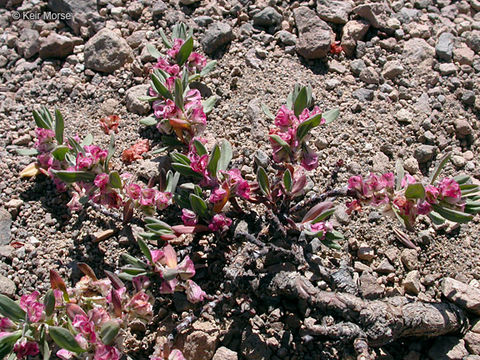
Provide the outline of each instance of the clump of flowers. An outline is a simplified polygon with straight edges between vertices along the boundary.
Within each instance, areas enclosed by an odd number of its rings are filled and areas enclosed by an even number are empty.
[[[146,261],[141,260],[128,255],[122,256],[129,265],[123,268],[120,277],[137,283],[144,283],[148,276],[155,275],[154,279],[161,282],[160,289],[160,293],[165,294],[172,294],[176,291],[185,291],[188,301],[195,303],[203,301],[206,296],[205,292],[191,279],[195,274],[194,264],[188,255],[178,264],[176,253],[172,246],[168,244],[161,249],[154,250],[150,250],[141,237],[137,241],[145,257]],[[151,227],[159,227],[164,223],[154,220],[149,222]]]
[[[310,86],[306,87],[301,87],[297,85],[287,99],[287,105],[282,105],[275,116],[264,106],[264,111],[267,116],[274,121],[275,127],[271,128],[269,138],[273,151],[273,160],[278,163],[290,163],[295,164],[300,163],[301,166],[307,170],[314,170],[318,165],[318,155],[309,147],[308,142],[311,136],[310,131],[314,128],[322,124],[327,124],[333,121],[338,117],[339,110],[332,110],[322,113],[319,107],[315,106],[311,111],[309,108],[312,104],[312,90]]]
[[[120,120],[120,117],[117,115],[110,115],[100,119],[100,126],[104,133],[108,135],[110,135],[111,132],[118,133],[118,128]]]
[[[175,26],[172,32],[173,42],[169,41],[163,33],[162,37],[164,44],[168,49],[165,57],[154,46],[148,45],[149,52],[157,59],[151,75],[151,87],[149,91],[149,96],[143,99],[152,102],[153,116],[140,120],[143,125],[155,125],[162,134],[175,135],[177,140],[186,145],[190,142],[192,138],[202,133],[206,126],[206,114],[211,111],[217,99],[213,96],[203,102],[200,93],[197,89],[190,89],[190,83],[206,75],[214,68],[216,61],[212,61],[207,64],[206,59],[203,55],[193,51],[193,39],[190,31],[182,24]]]
[[[72,288],[67,288],[64,282],[56,272],[51,269],[50,276],[51,288],[42,299],[37,291],[21,297],[19,304],[5,296],[0,295],[0,314],[5,317],[0,318],[0,356],[4,358],[9,355],[19,359],[25,359],[29,356],[35,356],[41,353],[44,358],[50,358],[53,353],[60,359],[67,360],[78,358],[101,360],[119,360],[122,356],[124,332],[133,320],[149,323],[153,316],[153,298],[142,288],[137,288],[131,296],[122,281],[112,273],[107,273],[108,278],[98,279],[91,268],[85,264],[79,264],[80,269],[87,274]]]
[[[445,178],[437,182],[436,180],[441,170],[448,160],[450,155],[448,154],[440,162],[431,179],[429,184],[425,185],[419,182],[409,174],[404,174],[403,168],[399,162],[397,177],[392,173],[387,173],[380,176],[371,173],[365,180],[360,176],[353,176],[348,181],[348,192],[356,199],[348,204],[348,212],[361,210],[362,206],[369,205],[383,208],[384,212],[393,214],[404,224],[407,229],[412,230],[418,216],[427,215],[436,223],[443,223],[446,219],[454,222],[463,223],[470,221],[480,209],[480,203],[476,203],[479,189],[478,185],[468,184],[469,177]]]

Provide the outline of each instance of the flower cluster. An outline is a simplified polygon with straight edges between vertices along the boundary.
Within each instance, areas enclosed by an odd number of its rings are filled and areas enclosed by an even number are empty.
[[[317,105],[311,111],[305,108],[299,116],[295,116],[294,111],[282,105],[275,118],[275,128],[270,129],[270,141],[273,151],[273,157],[274,161],[279,163],[284,162],[289,162],[294,163],[299,160],[302,167],[308,170],[314,170],[318,165],[318,156],[307,144],[308,136],[301,138],[297,135],[299,125],[303,122],[317,115],[323,114]],[[327,120],[321,119],[319,124],[324,124]],[[277,140],[280,138],[287,146]]]
[[[167,56],[158,58],[154,68],[163,70],[170,75],[174,77],[179,76],[181,69],[178,63],[178,55],[182,47],[185,43],[185,40],[177,37],[174,41],[173,45],[167,52]],[[196,52],[191,52],[186,62],[185,61],[185,66],[189,73],[196,73],[201,71],[205,67],[207,63],[206,58],[202,55]]]
[[[53,349],[57,357],[63,360],[75,359],[80,354],[94,360],[119,360],[122,356],[124,332],[133,320],[147,323],[151,321],[153,316],[153,299],[142,287],[138,287],[133,295],[129,294],[124,284],[116,275],[109,273],[109,278],[97,279],[92,269],[85,264],[79,264],[80,268],[87,273],[73,288],[68,288],[56,272],[52,270],[50,278],[52,287],[40,303],[40,294],[36,291],[21,297],[19,304],[0,294],[1,313],[4,317],[0,318],[0,340],[2,344],[2,351],[6,350],[5,354],[14,353],[18,359],[25,359],[29,356],[35,356],[41,352],[44,358],[48,358]],[[48,338],[43,335],[47,330]],[[1,341],[8,338],[8,341]]]
[[[425,185],[418,182],[415,178],[408,174],[400,179],[399,187],[395,189],[395,175],[392,173],[387,173],[380,176],[371,173],[365,180],[360,176],[353,176],[348,181],[348,190],[356,199],[348,204],[348,212],[350,213],[355,210],[360,210],[364,205],[383,206],[385,212],[392,212],[398,215],[405,223],[409,227],[413,226],[418,215],[429,215],[434,211],[438,212],[453,211],[464,212],[466,202],[462,197],[461,186],[453,179],[448,177],[443,179],[436,185],[431,184]]]

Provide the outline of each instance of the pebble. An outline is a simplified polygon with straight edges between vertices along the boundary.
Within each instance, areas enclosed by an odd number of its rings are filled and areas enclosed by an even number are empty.
[[[231,26],[229,24],[221,22],[217,22],[210,25],[204,36],[201,41],[202,46],[205,53],[210,54],[214,53],[216,51],[221,47],[231,42],[234,37]]]
[[[361,243],[357,251],[357,255],[359,259],[370,262],[371,261],[375,258],[375,254],[374,249],[369,246],[369,245],[365,243]]]

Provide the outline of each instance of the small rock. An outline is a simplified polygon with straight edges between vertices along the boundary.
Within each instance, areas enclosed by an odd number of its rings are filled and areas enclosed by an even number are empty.
[[[457,67],[452,63],[441,63],[438,68],[441,75],[446,76],[451,75],[456,73],[457,69]]]
[[[385,259],[376,267],[375,271],[382,274],[387,274],[394,273],[395,271],[395,269],[388,260],[389,259]]]
[[[268,155],[263,151],[259,149],[260,150],[256,150],[254,154],[254,161],[257,165],[262,167],[265,169],[269,166],[269,162],[270,162]]]
[[[16,296],[15,295],[16,291],[16,287],[15,282],[8,278],[2,275],[0,275],[0,294],[10,297]]]
[[[160,0],[158,0],[153,4],[152,9],[152,14],[154,17],[158,17],[164,14],[168,9],[168,8],[164,1]]]
[[[99,231],[93,234],[93,242],[97,243],[108,239],[109,238],[114,235],[115,231],[112,229],[106,229],[108,230]]]
[[[337,221],[341,224],[346,225],[350,223],[350,217],[347,213],[347,207],[344,205],[343,204],[339,204],[335,209],[334,216]]]
[[[395,78],[403,73],[404,69],[400,62],[395,60],[393,61],[389,61],[385,63],[384,68],[383,66],[382,76],[387,79],[391,79],[391,80]]]
[[[290,46],[296,44],[297,38],[295,35],[287,31],[283,30],[281,30],[275,34],[275,39],[284,45]]]
[[[358,41],[362,40],[366,34],[371,24],[363,20],[352,20],[347,22],[343,29],[342,37],[341,41],[341,45],[344,51],[347,56],[353,56]]]
[[[389,168],[389,159],[387,155],[386,156],[383,152],[379,152],[374,155],[372,159],[373,163],[373,167],[372,168],[374,173],[386,173],[388,168]]]
[[[404,47],[403,54],[403,58],[410,62],[410,63],[417,64],[429,58],[433,57],[435,53],[435,49],[428,44],[424,39],[417,38],[413,38],[405,42]]]
[[[385,7],[382,3],[369,3],[367,4],[363,4],[355,7],[352,11],[359,16],[365,19],[375,28],[386,28],[386,21],[388,18]]]
[[[60,58],[62,59],[73,53],[74,44],[71,38],[55,33],[51,33],[48,37],[42,39],[40,43],[39,55],[42,59],[51,58]]]
[[[397,112],[395,116],[398,122],[408,124],[412,122],[412,120],[413,116],[411,112],[406,109],[402,108]]]
[[[475,102],[475,92],[471,90],[465,90],[462,95],[461,99],[464,104],[467,105],[473,105]]]
[[[463,47],[456,48],[453,50],[453,54],[454,60],[460,64],[461,65],[472,65],[473,63],[475,54],[473,50],[466,46],[461,46]]]
[[[438,38],[435,49],[437,57],[441,60],[447,61],[451,61],[452,57],[454,41],[454,37],[455,38],[453,34],[448,32],[443,32]]]
[[[350,66],[352,73],[357,76],[361,73],[362,70],[366,68],[366,64],[365,63],[362,59],[356,59],[352,61],[351,60]]]
[[[69,27],[73,30],[75,34],[80,35],[82,28],[86,29],[90,34],[97,33],[104,25],[104,18],[98,14],[97,7],[97,1],[93,0],[48,0],[48,8],[54,13],[59,13],[68,14],[71,16],[66,17],[65,21]]]
[[[472,134],[472,129],[468,121],[464,119],[458,119],[458,118],[454,120],[454,124],[456,131],[456,135],[459,137],[465,137]]]
[[[430,359],[435,360],[462,360],[469,354],[465,347],[465,341],[452,336],[441,336],[436,339],[428,353]]]
[[[265,341],[261,335],[257,333],[253,333],[249,328],[242,333],[242,342],[240,347],[241,353],[246,359],[257,360],[263,360],[270,359],[271,355],[271,351]]]
[[[436,152],[436,147],[431,145],[420,145],[415,149],[414,156],[417,160],[419,164],[422,164],[432,160]]]
[[[446,298],[455,303],[459,306],[476,314],[476,315],[480,315],[480,290],[452,278],[448,277],[443,280],[442,285],[442,293]]]
[[[25,134],[17,138],[12,141],[12,144],[17,146],[20,145],[27,145],[29,144],[31,140],[31,136],[29,134]]]
[[[253,16],[253,25],[256,26],[265,27],[276,26],[280,24],[282,22],[283,18],[281,14],[277,12],[274,8],[268,6]]]
[[[11,233],[11,228],[12,220],[11,215],[8,211],[3,208],[0,208],[0,245],[7,245],[10,243]]]
[[[472,331],[470,331],[465,334],[464,338],[466,345],[466,346],[470,353],[478,355],[480,355],[480,334],[477,333]]]
[[[257,55],[255,49],[251,48],[253,49],[248,50],[246,54],[245,55],[245,61],[247,65],[255,69],[260,69],[262,62],[262,61]]]
[[[191,5],[199,1],[200,0],[180,0],[180,3],[184,5]]]
[[[232,41],[234,37],[231,26],[225,23],[221,22],[217,22],[210,25],[207,30],[201,42],[203,48],[206,54],[213,54],[216,50]]]
[[[16,47],[19,54],[26,59],[28,59],[32,57],[38,53],[40,48],[39,35],[38,31],[31,29],[26,28],[22,30],[20,36],[16,43]]]
[[[239,358],[238,357],[237,353],[223,346],[221,347],[219,347],[215,353],[212,360],[236,360]]]
[[[304,6],[294,9],[294,16],[299,34],[298,40],[296,44],[296,51],[302,56],[307,59],[314,59],[326,57],[330,50],[331,38],[331,30],[327,23],[326,23],[317,16],[314,11]]]
[[[374,91],[369,89],[364,88],[360,88],[360,89],[355,90],[352,94],[353,97],[363,102],[370,101],[372,101],[374,98]]]
[[[455,167],[460,169],[461,168],[465,167],[467,160],[465,160],[463,156],[455,155],[453,156],[452,157],[452,162],[455,166]]]
[[[480,30],[476,30],[469,32],[466,39],[466,43],[475,53],[479,54],[480,52]]]
[[[379,284],[376,276],[369,272],[363,272],[359,279],[359,290],[363,298],[370,299],[376,299],[382,296],[384,292],[384,286]]]
[[[111,30],[103,29],[90,39],[85,45],[85,67],[99,72],[111,73],[120,68],[126,63],[133,60],[133,52],[126,41]]]
[[[361,71],[359,75],[360,80],[368,84],[378,84],[380,79],[378,74],[376,70],[372,67],[367,67]]]
[[[370,262],[371,261],[374,259],[375,255],[374,249],[369,246],[369,245],[365,243],[361,243],[359,247],[357,253],[358,258],[362,260]]]
[[[140,115],[147,114],[150,110],[150,105],[148,101],[145,101],[138,99],[142,96],[146,96],[148,92],[149,85],[137,85],[127,90],[126,95],[126,106],[129,111]]]
[[[418,254],[417,250],[413,249],[404,249],[402,252],[400,257],[402,262],[408,270],[413,270],[418,268]]]
[[[417,269],[408,273],[407,273],[406,277],[403,282],[403,286],[406,292],[413,295],[417,295],[420,293],[421,289],[420,275]]]
[[[348,0],[317,0],[317,13],[322,20],[333,23],[339,24],[343,24],[347,23],[350,12],[351,13],[353,6],[352,2]]]

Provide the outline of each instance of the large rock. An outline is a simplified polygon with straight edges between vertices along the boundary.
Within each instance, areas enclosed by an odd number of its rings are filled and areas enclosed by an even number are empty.
[[[25,28],[27,29],[22,29],[21,34],[19,38],[16,43],[17,52],[26,59],[30,58],[37,54],[40,48],[39,35],[38,31],[31,29]]]
[[[56,33],[52,33],[46,38],[42,39],[40,46],[39,54],[42,59],[51,58],[65,58],[69,55],[73,53],[74,44],[71,38]]]
[[[341,44],[342,48],[343,48],[346,55],[351,56],[353,55],[358,41],[363,39],[369,29],[370,25],[367,21],[361,20],[352,20],[347,22],[343,29]]]
[[[218,348],[212,360],[236,360],[239,358],[238,357],[237,353],[223,346]]]
[[[205,53],[210,54],[214,53],[216,50],[232,41],[234,37],[231,26],[229,24],[221,22],[217,22],[210,25],[201,41],[201,44]]]
[[[343,24],[347,23],[349,15],[353,7],[353,3],[349,0],[317,0],[317,12],[320,18],[326,21],[339,24]]]
[[[6,209],[0,208],[0,245],[7,245],[10,243],[11,233],[11,228],[12,220],[11,215]]]
[[[214,323],[205,321],[197,321],[192,326],[192,331],[186,336],[184,346],[183,353],[186,359],[193,360],[198,360],[211,359],[214,355],[219,335],[219,329]]]
[[[137,85],[127,90],[126,95],[126,106],[129,111],[138,114],[142,115],[147,114],[150,110],[150,105],[148,101],[145,101],[138,99],[143,96],[146,96],[150,85]]]
[[[103,29],[88,41],[85,46],[85,67],[100,72],[110,73],[122,67],[124,64],[133,60],[133,52],[126,41],[114,32],[108,29]]]
[[[375,28],[381,29],[385,31],[391,32],[387,24],[389,17],[387,14],[390,10],[386,4],[380,3],[366,3],[355,7],[352,11],[359,16],[366,20]]]
[[[453,34],[447,32],[443,32],[438,38],[435,49],[437,57],[441,60],[447,61],[451,61],[452,57],[454,42],[454,38],[455,38]]]
[[[14,282],[10,279],[2,275],[0,275],[0,294],[10,297],[14,297],[16,290],[16,286]]]
[[[445,278],[442,283],[442,293],[446,298],[455,303],[459,306],[476,314],[476,315],[480,315],[480,290],[452,278]]]
[[[49,0],[48,5],[51,10],[56,13],[70,14],[72,15],[66,18],[66,24],[79,36],[81,27],[87,27],[90,31],[91,34],[98,32],[102,28],[104,27],[104,18],[99,15],[97,11],[97,0]]]
[[[299,33],[299,37],[296,46],[296,51],[302,56],[307,59],[312,59],[325,58],[330,50],[332,31],[326,22],[320,19],[315,13],[315,12],[307,7],[302,6],[295,9],[294,14],[295,22]]]
[[[430,359],[435,360],[462,360],[469,354],[465,347],[465,343],[463,339],[461,339],[451,336],[443,336],[437,338],[428,353]]]

